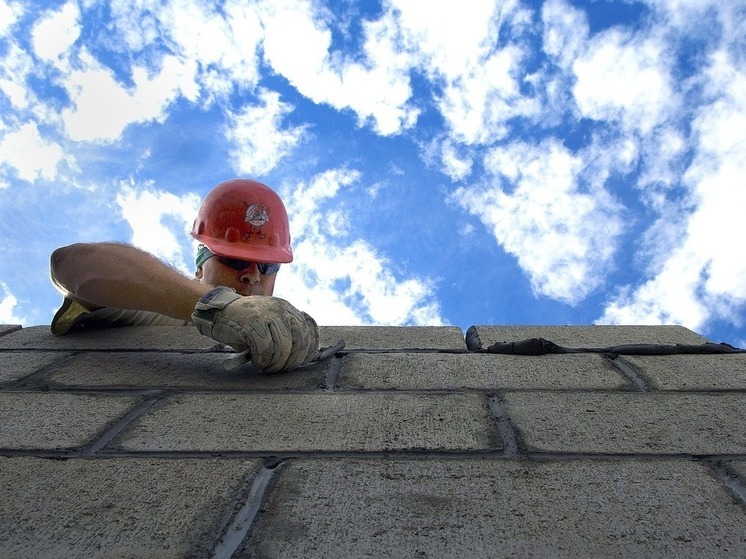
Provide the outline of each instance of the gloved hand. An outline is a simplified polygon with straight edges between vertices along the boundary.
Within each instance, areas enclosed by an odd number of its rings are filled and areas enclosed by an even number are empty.
[[[217,287],[202,297],[195,307],[192,319],[199,332],[238,351],[250,351],[252,362],[256,368],[265,372],[274,372],[291,370],[308,363],[317,356],[319,339],[318,328],[313,318],[297,309],[283,299],[267,296],[241,296],[228,287]]]

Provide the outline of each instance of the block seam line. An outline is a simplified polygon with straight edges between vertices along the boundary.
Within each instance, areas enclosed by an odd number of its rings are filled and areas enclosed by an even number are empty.
[[[248,495],[242,507],[238,510],[213,550],[212,559],[230,559],[238,550],[248,536],[267,494],[271,482],[284,463],[281,462],[263,466],[253,479]]]
[[[2,326],[6,327],[8,329],[0,333],[0,337],[8,335],[14,332],[16,332],[24,328],[20,325],[12,324],[7,325],[3,324]]]
[[[94,456],[105,447],[116,437],[160,400],[166,393],[161,390],[149,390],[140,394],[146,398],[113,423],[108,426],[102,433],[91,442],[84,446],[74,455],[87,457]]]
[[[635,391],[640,392],[649,392],[653,390],[651,383],[636,367],[629,363],[621,357],[617,355],[604,355],[605,359],[630,382]]]
[[[69,361],[76,359],[82,352],[78,351],[73,351],[72,353],[62,356],[24,376],[4,384],[4,387],[12,389],[17,388],[37,388],[41,384],[40,380],[52,371],[61,365]]]
[[[499,395],[493,394],[488,396],[487,402],[489,411],[497,430],[499,436],[503,444],[504,454],[506,458],[520,458],[523,454],[523,446],[520,442],[518,434],[507,415]]]
[[[326,366],[325,377],[325,384],[324,389],[328,392],[334,392],[336,391],[338,379],[340,375],[343,356],[335,355],[329,361]]]
[[[714,460],[710,459],[703,462],[715,473],[716,476],[746,511],[746,482],[739,477],[735,472],[731,470],[725,462],[721,460]]]

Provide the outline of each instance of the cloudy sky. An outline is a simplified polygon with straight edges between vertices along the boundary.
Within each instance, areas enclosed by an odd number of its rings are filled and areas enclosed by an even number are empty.
[[[281,193],[290,213],[296,261],[280,270],[276,292],[325,324],[435,325],[514,324],[683,324],[717,342],[746,346],[746,2],[742,0],[416,0],[31,1],[0,0],[0,240],[4,261],[0,276],[0,323],[48,324],[61,299],[48,280],[48,254],[56,247],[74,242],[116,240],[140,246],[192,275],[194,246],[188,232],[201,198],[216,184],[233,177],[254,177]]]

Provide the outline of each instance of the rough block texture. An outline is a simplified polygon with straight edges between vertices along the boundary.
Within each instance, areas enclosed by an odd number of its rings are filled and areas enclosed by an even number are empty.
[[[600,326],[478,326],[473,328],[485,348],[497,342],[505,342],[518,341],[530,338],[544,338],[564,347],[605,347],[619,345],[644,343],[655,344],[701,344],[709,340],[683,327],[669,326]]]
[[[363,326],[358,327],[324,326],[320,328],[320,345],[325,346],[330,346],[340,339],[345,339],[347,350],[367,349],[372,350],[405,349],[466,349],[465,343],[462,331],[456,327],[397,327]]]
[[[113,443],[113,447],[133,451],[256,451],[269,452],[330,451],[451,450],[473,450],[494,448],[496,439],[490,437],[493,427],[485,399],[475,394],[272,394],[201,394],[177,395],[167,400],[135,424]]]
[[[505,410],[530,450],[549,452],[613,454],[617,453],[664,454],[717,454],[746,453],[746,394],[736,393],[693,394],[627,393],[528,392],[524,393],[511,392],[504,395]]]
[[[635,460],[539,462],[476,460],[345,460],[299,460],[283,469],[242,556],[249,557],[480,557],[734,557],[746,547],[746,513],[703,466],[689,462]]]
[[[67,359],[72,355],[71,353],[43,352],[2,352],[0,355],[0,383],[17,380],[21,379],[53,363]]]
[[[226,349],[188,327],[132,327],[54,338],[46,327],[23,328],[0,327],[0,557],[430,557],[746,557],[746,387],[743,355],[606,356],[599,354],[546,355],[538,358],[470,352],[462,331],[452,327],[321,327],[322,347],[344,338],[347,348],[325,361],[286,374],[260,375],[249,365],[225,372]],[[484,344],[539,336],[570,347],[607,346],[635,343],[704,343],[704,337],[678,326],[538,327],[480,326],[471,330]]]
[[[575,389],[622,389],[631,387],[629,381],[601,355],[550,355],[527,359],[523,357],[506,355],[409,353],[383,354],[349,354],[343,361],[337,384],[340,388],[393,389],[407,390],[440,388],[451,389]]]
[[[121,350],[188,350],[193,351],[219,348],[220,344],[209,338],[202,335],[192,326],[168,327],[164,326],[111,328],[92,332],[76,332],[60,337],[52,336],[48,326],[35,326],[22,329],[0,337],[0,349],[38,349],[67,351],[76,350],[96,350],[100,351]]]
[[[726,355],[680,355],[658,356],[624,356],[623,360],[635,366],[642,376],[646,378],[654,388],[662,390],[725,390],[729,389],[746,390],[746,354],[730,354]]]
[[[138,402],[138,398],[127,396],[118,396],[98,394],[80,394],[36,392],[0,392],[0,449],[75,449],[93,440],[99,432],[122,416]]]
[[[234,512],[234,506],[245,491],[252,475],[259,467],[258,461],[206,459],[172,459],[134,458],[98,460],[82,459],[55,461],[29,457],[0,458],[0,486],[3,498],[0,502],[0,547],[3,557],[207,557]]]
[[[324,384],[326,363],[314,364],[286,374],[265,375],[255,372],[250,364],[228,371],[224,369],[222,363],[229,354],[220,353],[128,352],[108,353],[86,353],[66,362],[52,371],[47,378],[49,384],[71,387],[126,388],[174,388],[200,390],[259,390],[314,389]]]
[[[17,330],[21,329],[21,325],[8,325],[0,324],[0,336],[4,335]]]

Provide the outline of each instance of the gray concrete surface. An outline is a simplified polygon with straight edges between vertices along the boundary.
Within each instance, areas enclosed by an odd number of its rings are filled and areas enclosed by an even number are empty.
[[[139,399],[135,397],[97,394],[82,394],[39,392],[0,392],[0,449],[34,449],[61,450],[78,448],[93,440],[97,434],[121,417],[130,409],[137,404]]]
[[[523,357],[468,352],[462,331],[452,327],[321,327],[322,346],[345,338],[346,349],[327,361],[286,374],[261,375],[248,365],[226,372],[221,363],[231,353],[189,327],[124,328],[53,338],[46,327],[23,328],[0,325],[0,557],[301,557],[305,558],[392,557],[746,557],[746,393],[743,356],[683,355],[610,358],[599,354]],[[483,343],[539,336],[569,346],[604,346],[631,343],[702,343],[704,338],[682,327],[540,327],[478,326]]]
[[[105,352],[81,354],[55,368],[46,378],[48,384],[60,387],[121,388],[178,388],[198,390],[278,390],[301,389],[311,390],[325,384],[326,364],[314,364],[286,374],[260,374],[253,370],[250,364],[228,371],[223,368],[223,362],[229,354],[221,353],[183,353],[162,351],[158,352]]]
[[[3,495],[0,505],[1,522],[0,553],[4,558],[19,557],[209,557],[223,529],[233,516],[235,507],[245,495],[253,476],[260,467],[259,460],[181,459],[130,458],[99,460],[90,459],[52,460],[29,457],[0,457],[0,485]]]
[[[348,355],[342,362],[340,375],[336,384],[341,388],[387,390],[425,390],[437,387],[441,389],[476,389],[480,390],[505,389],[621,389],[630,388],[630,382],[601,355],[547,355],[528,360],[524,357],[507,355],[464,354],[422,354],[412,353],[378,354],[362,353]]]
[[[624,356],[622,359],[636,367],[645,378],[649,380],[653,387],[660,390],[746,390],[746,354],[729,354],[727,355],[700,355],[694,356],[688,355],[650,356]]]
[[[484,348],[497,342],[505,342],[518,341],[530,338],[544,338],[559,345],[569,347],[604,347],[618,345],[643,343],[660,344],[699,344],[707,342],[707,339],[692,331],[679,326],[623,326],[625,327],[599,325],[589,326],[504,326],[488,325],[473,327]]]
[[[746,547],[746,514],[704,466],[688,461],[652,460],[612,460],[529,461],[441,459],[431,460],[373,459],[369,460],[296,460],[280,471],[272,492],[242,557],[460,557],[479,558],[512,557],[731,557],[741,554]]]
[[[72,353],[58,352],[17,352],[9,351],[0,353],[0,382],[15,380],[25,377],[55,362],[64,360],[70,357]]]
[[[546,452],[618,454],[687,454],[702,455],[746,453],[746,393],[681,393],[545,392],[507,392],[502,396],[506,412],[525,443],[530,450]]]
[[[489,436],[494,429],[485,398],[475,394],[432,393],[428,394],[386,393],[356,394],[266,394],[179,394],[166,399],[136,422],[112,443],[112,447],[130,451],[255,451],[270,452],[352,451],[356,452],[429,449],[436,451],[468,451],[495,448],[497,438]]]
[[[104,351],[125,350],[171,350],[194,351],[207,350],[218,351],[220,346],[213,340],[199,334],[195,328],[190,326],[174,327],[126,327],[97,330],[92,336],[90,332],[74,332],[62,337],[51,336],[49,326],[34,326],[16,331],[7,336],[0,336],[0,349],[86,350]]]
[[[393,327],[371,326],[347,327],[326,326],[321,329],[320,342],[321,346],[330,346],[342,337],[345,341],[347,350],[365,349],[372,350],[405,349],[466,349],[463,333],[456,327]]]

